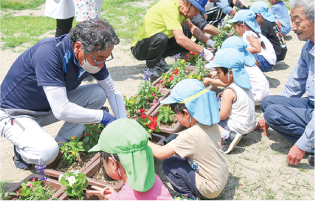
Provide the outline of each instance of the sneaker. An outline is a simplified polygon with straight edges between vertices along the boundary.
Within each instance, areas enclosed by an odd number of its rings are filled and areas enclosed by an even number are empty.
[[[156,64],[156,68],[159,70],[160,70],[165,73],[169,70],[169,67],[167,63],[166,63],[164,58],[162,57],[160,61]]]
[[[184,195],[177,194],[174,198],[174,200],[202,200],[198,197],[193,198],[182,196]]]
[[[223,138],[221,139],[222,149],[225,154],[226,154],[232,151],[241,139],[242,135],[233,131],[230,131],[229,137],[227,138]]]
[[[308,157],[308,161],[309,165],[314,166],[314,155],[309,155]]]
[[[25,170],[30,170],[32,168],[32,164],[29,164],[24,161],[23,160],[21,156],[16,150],[16,146],[14,146],[14,150],[15,156],[13,158],[14,164],[17,168]]]
[[[104,110],[109,113],[109,108],[106,106],[104,106],[100,109],[103,110]]]
[[[153,82],[160,77],[160,76],[156,70],[156,67],[152,68],[148,68],[146,66],[143,73],[147,72],[148,70],[150,73],[150,81]]]

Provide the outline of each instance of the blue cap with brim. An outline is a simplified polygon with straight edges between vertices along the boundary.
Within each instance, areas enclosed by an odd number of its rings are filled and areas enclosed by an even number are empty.
[[[200,11],[204,13],[205,13],[205,5],[207,4],[208,0],[187,0]]]
[[[267,3],[263,1],[260,1],[253,3],[250,8],[250,10],[257,14],[261,14],[264,19],[270,22],[275,22],[276,19],[275,18],[273,14],[269,11],[269,7]]]
[[[224,67],[230,69],[232,69],[233,75],[233,79],[235,83],[236,84],[241,87],[247,89],[251,89],[251,85],[249,79],[249,77],[244,67],[244,57],[242,53],[241,53],[237,50],[233,48],[228,48],[226,49],[221,49],[216,53],[214,58],[213,61],[205,65],[205,68],[209,69],[211,68],[220,67]]]
[[[254,32],[261,33],[261,31],[260,27],[256,21],[255,18],[256,16],[254,12],[250,10],[239,10],[232,19],[227,21],[227,23],[233,23],[241,21],[241,22],[245,22]]]
[[[204,84],[196,79],[186,79],[176,84],[176,85],[172,90],[170,95],[159,103],[163,104],[184,103],[190,115],[197,121],[201,124],[209,126],[216,123],[220,122],[220,115],[215,92],[205,89]]]
[[[254,57],[246,48],[247,48],[247,44],[244,41],[244,40],[239,37],[235,36],[234,36],[227,38],[222,44],[221,49],[233,48],[237,50],[244,55],[244,63],[248,66],[254,66],[256,62],[255,58]]]

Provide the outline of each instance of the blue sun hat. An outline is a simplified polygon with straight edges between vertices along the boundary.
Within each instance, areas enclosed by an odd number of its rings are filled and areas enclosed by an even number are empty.
[[[244,22],[254,31],[258,33],[261,33],[261,31],[260,27],[256,21],[255,18],[256,16],[254,12],[250,10],[241,10],[237,12],[232,19],[227,21],[227,23],[231,23],[240,22],[238,21]]]
[[[244,55],[244,63],[248,66],[254,66],[256,62],[255,58],[254,57],[246,48],[248,47],[244,40],[239,37],[235,36],[234,36],[227,38],[222,44],[221,49],[233,48],[237,50]]]
[[[244,55],[240,52],[237,50],[233,48],[229,48],[225,49],[221,49],[216,53],[214,58],[213,61],[205,65],[205,68],[209,69],[211,68],[220,67],[224,67],[230,69],[232,69],[233,75],[233,79],[235,83],[236,84],[241,87],[247,89],[251,89],[250,80],[249,82],[249,77],[244,67]]]
[[[254,12],[256,14],[261,14],[264,19],[270,22],[275,22],[275,20],[276,20],[274,16],[269,10],[269,6],[266,2],[262,1],[258,1],[258,2],[253,3],[250,8],[250,10]]]
[[[207,4],[208,0],[187,0],[200,11],[204,13],[205,13],[205,5]]]
[[[201,124],[209,126],[216,123],[220,122],[220,117],[218,103],[217,105],[216,93],[212,91],[205,89],[204,84],[196,79],[185,79],[176,84],[172,90],[170,96],[160,102],[161,104],[184,103],[190,115],[195,119]]]

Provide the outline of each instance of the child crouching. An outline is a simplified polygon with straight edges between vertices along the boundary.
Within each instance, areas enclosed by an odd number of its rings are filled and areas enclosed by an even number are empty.
[[[231,152],[240,140],[242,135],[247,134],[255,128],[256,121],[254,100],[248,75],[244,67],[244,55],[237,50],[232,48],[226,48],[228,49],[220,50],[217,52],[213,61],[205,66],[207,69],[216,68],[218,78],[224,83],[227,83],[228,85],[222,94],[222,98],[218,94],[220,109],[220,122],[219,122],[222,141],[222,148],[225,154]]]
[[[103,189],[93,186],[91,187],[99,191],[94,192],[101,195],[105,198],[103,199],[118,200],[172,200],[171,196],[159,177],[155,174],[154,161],[151,148],[147,145],[148,141],[148,134],[144,128],[134,120],[122,118],[111,123],[102,131],[97,145],[92,148],[89,152],[94,151],[105,151],[105,162],[104,166],[107,174],[114,179],[119,180],[123,180],[124,184],[121,190],[117,192],[109,186]]]
[[[206,90],[202,82],[195,79],[187,79],[178,83],[173,89],[169,97],[162,101],[161,104],[169,104],[176,115],[177,121],[188,129],[179,133],[178,137],[164,146],[160,146],[149,142],[148,144],[152,149],[154,157],[161,159],[165,159],[162,164],[163,171],[173,188],[179,195],[179,197],[187,197],[193,199],[200,198],[205,199],[214,198],[218,196],[226,185],[229,173],[225,157],[220,144],[221,139],[218,124],[220,120],[218,107],[216,99],[215,92]]]

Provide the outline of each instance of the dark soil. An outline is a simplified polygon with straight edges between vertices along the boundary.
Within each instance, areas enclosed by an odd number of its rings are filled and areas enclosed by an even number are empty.
[[[168,128],[172,128],[176,125],[177,121],[176,115],[171,115],[172,122],[167,124],[165,124],[161,122],[160,123],[160,127]]]
[[[75,162],[69,166],[68,161],[62,160],[59,162],[57,166],[52,169],[63,172],[68,172],[74,170],[79,170],[88,162],[98,153],[96,152],[88,153],[84,152],[80,152],[79,155],[79,156]]]
[[[96,172],[96,174],[91,178],[108,183],[112,185],[116,185],[121,181],[117,180],[112,180],[110,181],[105,179],[105,174],[104,176],[103,168],[100,168],[100,170]]]

